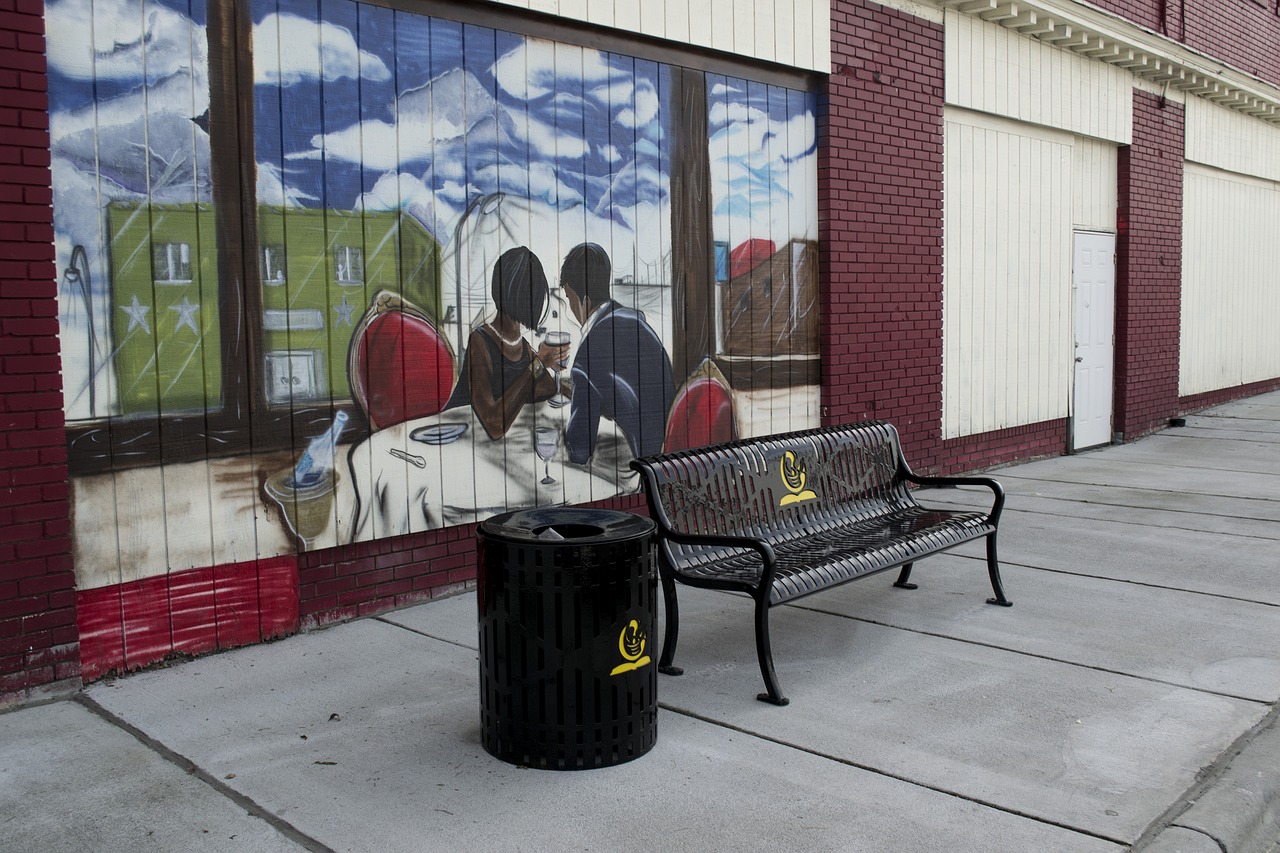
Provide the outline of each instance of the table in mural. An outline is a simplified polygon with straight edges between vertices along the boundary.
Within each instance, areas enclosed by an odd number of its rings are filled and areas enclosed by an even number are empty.
[[[632,456],[624,436],[603,419],[593,456],[582,466],[568,461],[563,434],[570,407],[557,408],[541,403],[523,407],[509,431],[499,439],[490,439],[470,408],[454,409],[380,430],[350,450],[348,468],[350,487],[339,489],[337,515],[339,541],[356,542],[481,521],[503,511],[527,507],[585,503],[639,490],[639,476],[628,467]]]

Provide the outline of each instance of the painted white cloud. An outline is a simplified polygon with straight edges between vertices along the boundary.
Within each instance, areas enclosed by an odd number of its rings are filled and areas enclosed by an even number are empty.
[[[397,120],[371,119],[328,134],[316,134],[311,138],[311,149],[285,154],[288,160],[332,160],[358,164],[377,171],[392,171],[417,162],[441,162],[457,156],[454,166],[459,177],[466,161],[462,157],[464,140],[470,139],[473,146],[482,141],[495,142],[500,137],[495,125],[500,109],[479,81],[469,72],[459,69],[441,76],[423,86],[402,94],[389,111],[394,111]],[[517,124],[507,121],[508,131]]]
[[[633,80],[627,78],[619,77],[608,81],[603,85],[595,86],[588,90],[588,94],[592,99],[605,108],[616,107],[623,107],[632,100],[635,88]]]
[[[206,91],[205,72],[207,67],[205,27],[194,24],[190,18],[161,5],[105,0],[55,0],[46,6],[47,52],[50,67],[71,78],[79,80],[158,80],[180,71],[195,73]]]
[[[349,29],[326,22],[318,22],[290,14],[272,13],[255,25],[253,34],[255,83],[288,86],[307,80],[333,81],[345,78],[383,82],[390,79],[391,73],[383,61],[374,54],[360,50]]]
[[[412,175],[403,173],[388,173],[379,178],[372,189],[362,195],[355,205],[355,210],[380,211],[405,211],[422,223],[443,246],[461,210],[447,203],[444,194],[437,194],[422,180]]]
[[[56,111],[51,114],[50,133],[55,146],[61,138],[78,132],[112,128],[135,123],[144,115],[156,116],[160,122],[166,117],[176,117],[183,122],[199,116],[209,109],[208,85],[201,85],[201,78],[187,70],[175,72],[145,88],[139,88],[114,98],[99,101],[77,109]]]
[[[741,104],[721,104],[713,106],[711,119],[714,130],[709,143],[711,166],[714,230],[717,235],[731,235],[733,243],[749,237],[766,237],[781,245],[791,239],[815,239],[816,221],[809,210],[813,205],[812,193],[816,188],[816,130],[813,114],[805,112],[784,121],[773,120],[763,111]]]
[[[531,100],[542,97],[559,89],[575,89],[578,83],[590,86],[621,76],[609,66],[603,55],[597,51],[555,44],[545,40],[529,38],[496,61],[491,71],[503,91],[519,100]]]
[[[507,127],[510,134],[516,140],[526,143],[533,149],[532,153],[538,157],[574,159],[579,159],[590,153],[590,144],[579,136],[569,134],[535,118],[531,115],[509,116]]]
[[[403,92],[389,108],[395,111],[401,124],[429,128],[433,139],[449,139],[461,136],[477,123],[496,114],[496,103],[489,89],[469,71],[459,68],[446,72],[420,87]]]
[[[749,124],[768,123],[768,115],[760,109],[741,103],[720,101],[713,104],[709,111],[708,118],[710,127],[722,127],[728,124]]]
[[[632,129],[647,126],[657,118],[660,108],[659,95],[648,80],[644,80],[634,89],[633,103],[619,112],[616,121],[623,126]]]
[[[360,164],[377,171],[392,170],[400,164],[399,140],[396,127],[382,121],[376,120],[350,126],[332,133],[314,135],[311,140],[312,149],[285,154],[287,160],[315,160],[326,159]]]

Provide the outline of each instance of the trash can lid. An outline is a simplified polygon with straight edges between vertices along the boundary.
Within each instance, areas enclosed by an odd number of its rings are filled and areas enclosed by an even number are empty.
[[[651,519],[630,512],[586,508],[550,507],[546,508],[520,510],[500,514],[480,523],[479,532],[486,536],[529,543],[564,544],[588,544],[614,541],[651,534],[655,526]]]

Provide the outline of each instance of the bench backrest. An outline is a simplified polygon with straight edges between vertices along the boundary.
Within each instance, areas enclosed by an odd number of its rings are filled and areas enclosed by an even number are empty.
[[[881,515],[893,509],[915,505],[905,482],[900,442],[894,426],[877,420],[855,424],[738,441],[718,446],[647,457],[634,463],[646,478],[651,506],[674,532],[694,534],[744,535],[769,539],[789,538],[831,525]]]

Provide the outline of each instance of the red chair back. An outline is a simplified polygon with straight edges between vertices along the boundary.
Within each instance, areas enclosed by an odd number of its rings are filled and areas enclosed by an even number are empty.
[[[710,360],[705,360],[677,392],[669,414],[663,450],[669,452],[723,443],[738,438],[736,420],[731,393],[723,376]]]
[[[393,294],[382,292],[377,295],[352,338],[349,357],[349,377],[353,396],[364,410],[373,430],[441,412],[453,389],[455,378],[455,358],[447,340],[441,336],[423,311]]]

